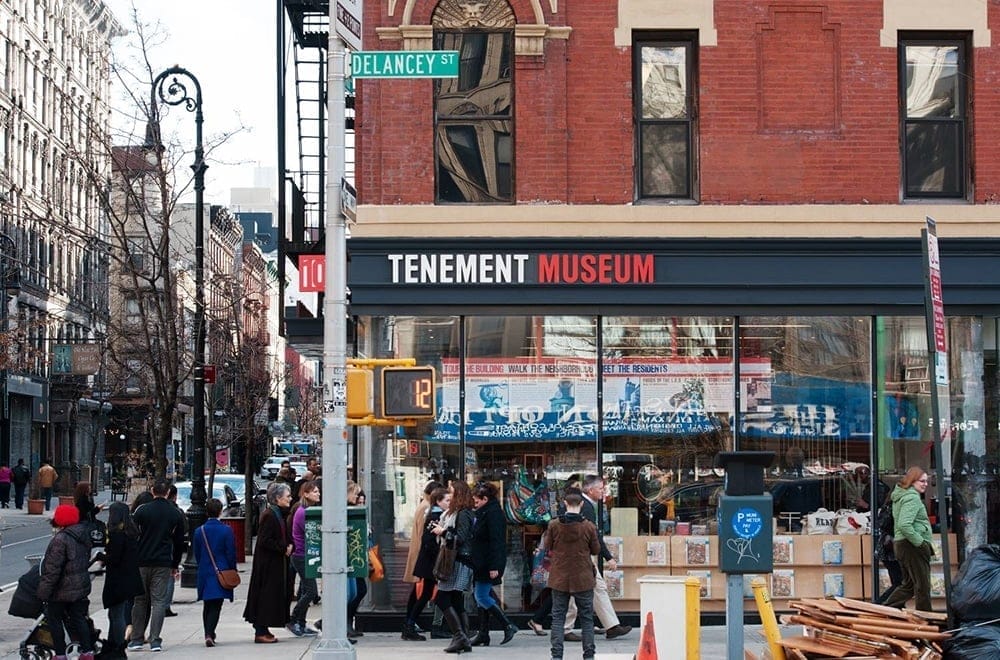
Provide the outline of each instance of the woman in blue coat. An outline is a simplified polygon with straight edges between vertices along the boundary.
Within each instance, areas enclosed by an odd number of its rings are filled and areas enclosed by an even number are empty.
[[[216,631],[224,598],[233,601],[234,594],[232,589],[225,589],[219,583],[216,570],[237,569],[235,538],[232,530],[218,520],[224,505],[216,498],[210,498],[206,504],[207,521],[194,533],[193,546],[196,560],[198,564],[197,583],[197,598],[203,601],[203,624],[205,636],[205,646],[215,647]]]

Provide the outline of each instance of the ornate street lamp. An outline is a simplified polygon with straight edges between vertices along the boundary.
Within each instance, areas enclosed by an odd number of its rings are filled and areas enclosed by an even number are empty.
[[[204,177],[207,166],[204,160],[202,98],[201,87],[196,77],[182,67],[174,66],[160,73],[152,83],[150,104],[151,124],[154,128],[156,147],[160,147],[159,120],[156,110],[158,100],[170,106],[183,106],[187,111],[195,113],[196,135],[195,160],[191,167],[194,173],[195,207],[195,336],[193,418],[193,442],[191,504],[187,511],[190,549],[186,558],[182,575],[182,587],[197,587],[197,563],[194,557],[193,544],[194,534],[207,518],[205,506],[207,499],[204,476],[205,462],[205,382],[204,377],[205,347],[204,252],[204,212],[203,207]],[[194,87],[194,97],[190,95],[187,83]]]

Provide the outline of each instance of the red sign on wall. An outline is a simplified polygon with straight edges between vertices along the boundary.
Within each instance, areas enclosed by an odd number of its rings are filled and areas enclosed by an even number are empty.
[[[299,290],[302,292],[321,292],[325,290],[325,255],[301,255],[299,258]]]

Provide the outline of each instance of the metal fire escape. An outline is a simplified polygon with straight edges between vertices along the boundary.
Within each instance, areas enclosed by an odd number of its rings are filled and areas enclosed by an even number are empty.
[[[300,255],[324,254],[324,232],[326,212],[327,161],[327,53],[330,31],[329,0],[278,0],[280,17],[278,23],[278,146],[279,192],[278,196],[279,254],[279,279],[284,290],[286,259],[298,267]],[[322,350],[322,303],[313,317],[300,306],[287,308],[283,316],[284,334],[300,353],[317,354]],[[353,183],[354,176],[353,99],[352,95],[346,99],[349,116],[346,127],[346,179]],[[289,125],[287,114],[294,107],[298,151],[289,158],[286,140]],[[294,90],[294,106],[288,97]],[[297,162],[297,170],[289,166]]]

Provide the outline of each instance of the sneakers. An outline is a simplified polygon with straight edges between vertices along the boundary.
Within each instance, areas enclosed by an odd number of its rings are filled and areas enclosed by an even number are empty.
[[[611,640],[628,634],[632,629],[632,627],[624,624],[619,624],[606,630],[606,639]]]
[[[162,652],[162,643],[157,641],[158,642],[151,642],[150,647],[150,651],[153,652]]]
[[[140,641],[130,641],[125,649],[128,651],[142,651],[144,647],[144,643]]]
[[[297,622],[292,622],[286,625],[286,629],[298,638],[304,636],[304,632],[302,624]]]

